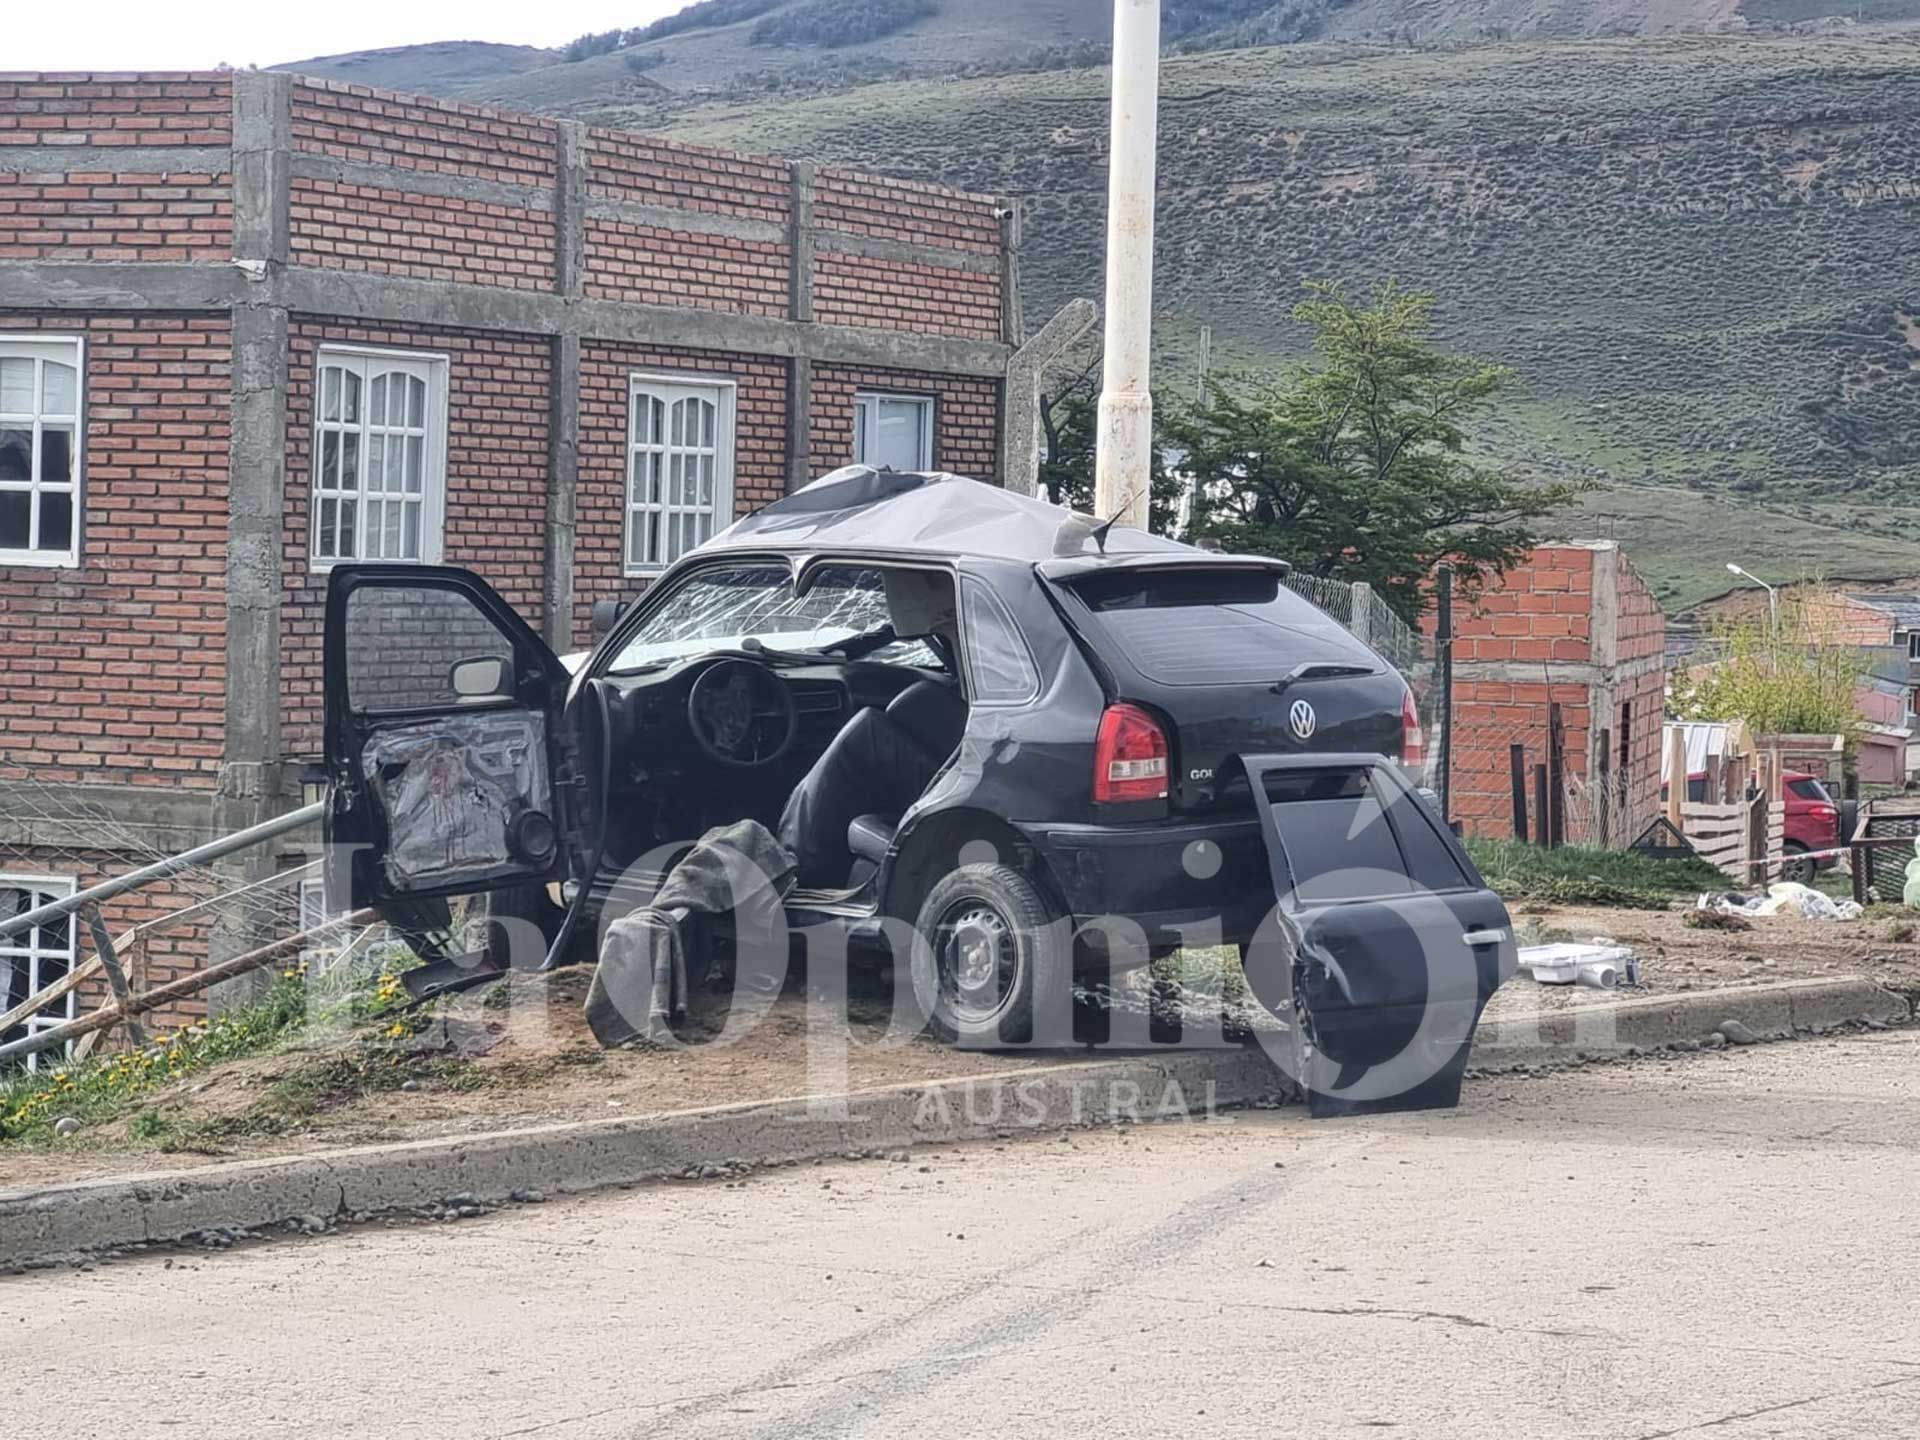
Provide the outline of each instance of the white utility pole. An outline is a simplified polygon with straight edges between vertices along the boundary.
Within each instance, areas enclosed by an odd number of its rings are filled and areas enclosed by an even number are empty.
[[[1112,57],[1112,92],[1104,366],[1096,457],[1095,510],[1103,518],[1116,517],[1120,524],[1146,528],[1153,439],[1150,361],[1156,183],[1160,0],[1115,0]]]

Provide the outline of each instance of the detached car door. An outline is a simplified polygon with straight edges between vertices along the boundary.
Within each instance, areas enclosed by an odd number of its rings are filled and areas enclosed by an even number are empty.
[[[330,573],[324,633],[324,749],[330,789],[327,823],[329,892],[334,903],[360,907],[405,903],[558,878],[564,862],[562,800],[568,763],[559,725],[569,676],[555,655],[490,586],[466,570],[408,565],[342,565]]]
[[[1394,763],[1381,755],[1289,754],[1244,756],[1267,851],[1277,905],[1246,954],[1247,980],[1261,1002],[1290,1024],[1295,1048],[1289,1062],[1315,1116],[1455,1106],[1477,1023],[1494,990],[1517,968],[1517,950],[1505,904],[1486,886],[1464,849]]]

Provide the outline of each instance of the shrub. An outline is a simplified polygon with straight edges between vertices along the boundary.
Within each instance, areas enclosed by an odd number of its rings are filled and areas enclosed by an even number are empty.
[[[755,45],[806,45],[833,48],[875,40],[898,31],[939,12],[938,0],[810,0],[760,21],[751,33],[750,42]]]
[[[1504,898],[1564,905],[1618,906],[1623,908],[1664,909],[1676,898],[1727,887],[1727,878],[1716,868],[1696,859],[1659,860],[1634,852],[1570,846],[1549,850],[1520,841],[1471,838],[1466,842],[1469,853],[1490,887]]]
[[[639,43],[702,28],[715,28],[754,19],[783,4],[787,0],[701,0],[686,9],[629,32],[630,43]]]

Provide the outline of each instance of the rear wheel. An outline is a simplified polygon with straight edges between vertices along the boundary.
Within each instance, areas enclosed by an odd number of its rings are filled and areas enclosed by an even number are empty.
[[[1787,858],[1783,864],[1781,872],[1783,880],[1809,885],[1813,883],[1816,872],[1816,862],[1811,859],[1803,858],[1808,852],[1808,847],[1799,841],[1786,841],[1784,847]]]
[[[932,1034],[950,1044],[979,1049],[1034,1040],[1038,1017],[1043,1028],[1062,1027],[1061,1044],[1070,1038],[1071,940],[1064,919],[1030,875],[1003,864],[974,864],[959,867],[934,885],[921,905],[915,927],[919,940],[911,961],[913,985]]]

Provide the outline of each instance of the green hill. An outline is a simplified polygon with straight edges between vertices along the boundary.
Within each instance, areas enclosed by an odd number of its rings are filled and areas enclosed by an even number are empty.
[[[1724,588],[1724,560],[1861,578],[1920,570],[1920,42],[1891,33],[1651,38],[1421,50],[1294,46],[1173,58],[1164,65],[1158,313],[1164,380],[1182,377],[1200,324],[1210,324],[1225,364],[1258,365],[1298,353],[1303,338],[1288,317],[1302,278],[1397,279],[1436,290],[1452,343],[1517,367],[1528,386],[1492,443],[1497,453],[1543,473],[1585,473],[1616,483],[1577,525],[1620,533],[1669,602],[1688,603]],[[1100,295],[1107,75],[1096,70],[879,85],[792,103],[711,107],[678,116],[673,128],[702,141],[859,165],[1023,198],[1029,208],[1023,269],[1031,321],[1076,294]]]

